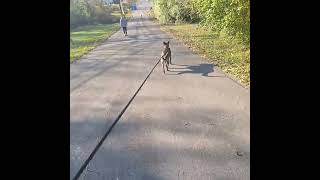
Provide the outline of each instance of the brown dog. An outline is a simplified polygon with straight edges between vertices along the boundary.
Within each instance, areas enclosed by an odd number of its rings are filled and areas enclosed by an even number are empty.
[[[169,71],[168,66],[169,68],[169,64],[173,64],[171,62],[171,50],[169,46],[169,41],[167,42],[163,42],[163,50],[161,54],[161,61],[163,69],[164,74],[165,72],[165,65],[168,72]]]

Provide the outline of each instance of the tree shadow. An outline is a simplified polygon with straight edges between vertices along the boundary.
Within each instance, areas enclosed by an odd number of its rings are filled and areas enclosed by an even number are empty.
[[[108,43],[115,42],[129,42],[133,43],[146,42],[153,42],[160,41],[158,42],[165,41],[169,40],[174,38],[167,38],[163,37],[165,38],[153,37],[148,37],[153,35],[149,34],[143,34],[133,35],[127,34],[129,35],[125,38],[117,38],[111,39],[107,41]]]
[[[101,61],[97,61],[94,63],[89,63],[89,64],[82,60],[83,61],[78,61],[77,63],[73,64],[74,68],[76,67],[80,70],[76,73],[70,73],[70,81],[75,80],[81,76],[86,76],[79,72],[87,72],[92,69],[92,74],[89,75],[84,78],[80,81],[76,83],[71,82],[70,89],[70,93],[77,89],[91,80],[97,77],[107,71],[115,67],[120,65],[120,64],[125,62],[119,60],[119,61],[111,63],[105,63]],[[100,50],[97,48],[93,50],[86,56],[81,59],[97,59],[98,56],[99,57],[105,60],[110,59],[116,59],[117,51],[112,54],[109,54],[108,57],[100,56],[99,51],[105,51],[105,48],[102,48],[102,50]],[[130,52],[130,54],[126,54],[131,56],[138,55],[141,51],[141,49],[137,49],[135,50]],[[150,45],[154,42],[151,42],[145,41],[144,44],[138,44],[139,46]],[[128,49],[131,45],[127,46],[123,46],[120,50],[124,50]],[[135,42],[128,42],[129,44],[133,44]],[[92,56],[92,55],[97,54],[97,57]],[[123,53],[122,53],[122,55],[127,55]],[[87,57],[90,56],[92,57]]]
[[[132,22],[137,22],[144,21],[148,21],[151,19],[144,17],[134,17],[129,20]]]

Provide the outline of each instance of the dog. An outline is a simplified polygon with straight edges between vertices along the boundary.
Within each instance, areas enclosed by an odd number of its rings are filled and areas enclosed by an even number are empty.
[[[161,62],[163,69],[164,75],[165,73],[165,66],[168,72],[169,71],[168,66],[169,68],[169,64],[173,64],[171,62],[171,50],[169,46],[169,41],[167,42],[163,42],[163,50],[161,54]]]

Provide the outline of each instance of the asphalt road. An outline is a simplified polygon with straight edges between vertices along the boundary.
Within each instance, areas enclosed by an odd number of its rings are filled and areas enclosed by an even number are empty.
[[[160,63],[155,69],[115,127],[99,149],[79,179],[89,179],[100,180],[104,179],[125,180],[129,179],[164,180],[193,180],[250,179],[250,92],[227,77],[223,73],[174,39],[160,30],[158,25],[145,18],[140,18],[141,11],[136,11],[128,26],[128,37],[124,37],[122,31],[117,32],[105,42],[79,60],[70,65],[70,158],[70,179],[72,179],[93,150],[99,141],[139,87],[158,60],[161,53],[162,42],[169,40],[172,51],[172,60],[174,65],[170,66],[170,72],[163,74]]]

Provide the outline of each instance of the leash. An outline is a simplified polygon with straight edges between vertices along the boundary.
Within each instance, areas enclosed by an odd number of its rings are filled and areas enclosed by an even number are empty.
[[[140,86],[130,100],[123,109],[112,124],[109,128],[108,130],[99,142],[86,160],[77,173],[73,179],[73,180],[77,180],[83,172],[84,170],[92,159],[96,153],[107,137],[111,132],[114,127],[120,119],[124,113],[136,96],[143,86],[144,84],[147,80],[155,68],[159,63],[160,61],[164,56],[162,56],[157,62],[144,80]]]

